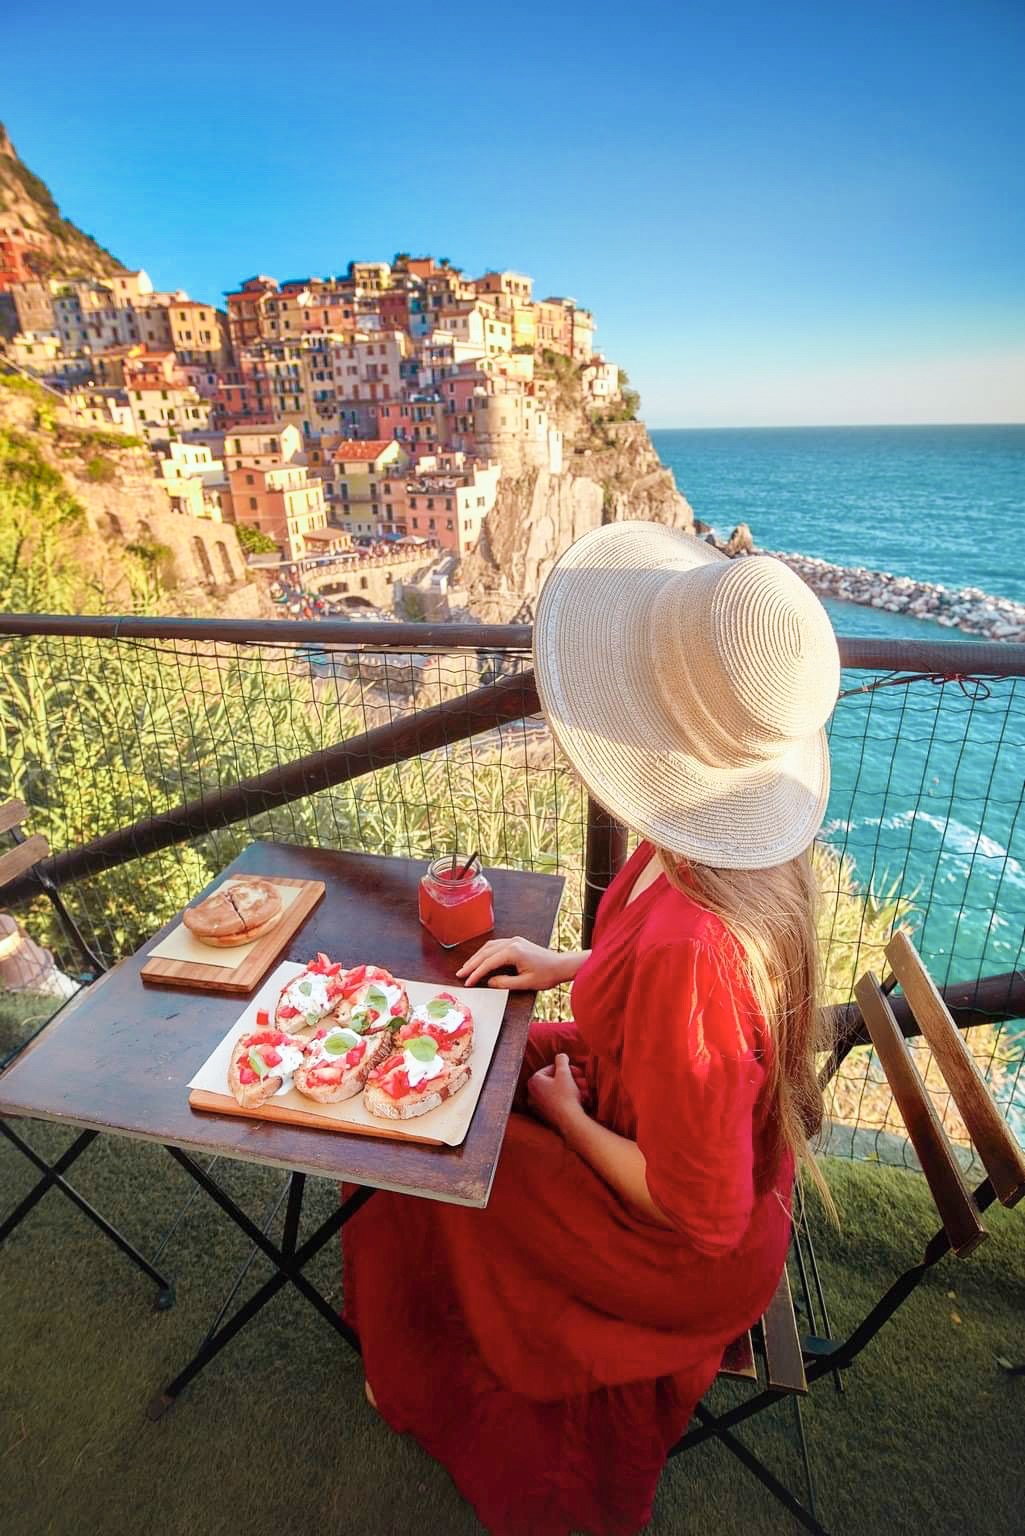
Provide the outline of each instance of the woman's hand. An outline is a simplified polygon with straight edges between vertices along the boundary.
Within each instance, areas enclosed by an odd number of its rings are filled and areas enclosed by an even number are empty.
[[[561,954],[520,937],[487,941],[457,970],[457,975],[468,988],[476,985],[479,980],[501,967],[514,967],[515,975],[491,975],[487,985],[498,988],[539,991],[555,986],[574,977],[585,957],[584,953]]]
[[[571,1066],[568,1055],[559,1052],[552,1064],[539,1070],[528,1079],[527,1089],[530,1105],[536,1114],[565,1136],[581,1118],[586,1119],[586,1089],[581,1069]]]

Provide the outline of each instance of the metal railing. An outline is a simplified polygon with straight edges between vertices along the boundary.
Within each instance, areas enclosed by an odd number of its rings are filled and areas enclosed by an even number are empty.
[[[627,853],[629,837],[586,798],[538,717],[526,626],[449,625],[0,615],[0,800],[16,793],[31,807],[30,830],[45,832],[54,851],[40,872],[59,887],[93,948],[109,962],[132,950],[254,837],[428,857],[457,845],[478,847],[490,863],[560,871],[568,877],[559,941],[573,946],[586,940],[601,893]],[[895,926],[905,924],[949,999],[998,1101],[1020,1132],[1025,1119],[1025,1039],[1014,1021],[1025,1016],[1025,837],[1021,748],[1025,745],[1025,646],[848,638],[840,642],[845,684],[830,727],[834,792],[818,849],[826,996],[844,1033],[829,1091],[833,1151],[903,1160],[905,1142],[850,1001],[855,976],[874,963]],[[33,934],[63,956],[63,941],[29,876],[5,897]],[[955,1111],[937,1086],[937,1106],[957,1136]],[[554,1013],[569,1007],[564,994],[544,1000]]]

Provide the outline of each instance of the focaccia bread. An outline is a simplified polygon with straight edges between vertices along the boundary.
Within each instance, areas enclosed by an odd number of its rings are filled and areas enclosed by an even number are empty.
[[[362,1089],[370,1071],[387,1057],[391,1050],[391,1033],[384,1025],[362,1035],[344,1025],[334,1023],[327,1027],[321,1026],[312,1040],[308,1042],[304,1060],[295,1073],[294,1087],[307,1097],[322,1103],[337,1103],[356,1096]]]
[[[273,928],[282,916],[283,905],[279,891],[271,882],[255,877],[242,877],[222,886],[209,897],[184,911],[181,917],[185,926],[197,941],[212,947],[234,947],[254,941]]]
[[[470,1077],[470,1066],[464,1062],[454,1064],[445,1060],[432,1037],[420,1035],[407,1040],[402,1050],[394,1052],[378,1067],[369,1073],[364,1093],[364,1104],[369,1113],[388,1119],[407,1119],[421,1116],[438,1107],[464,1086]]]
[[[279,1027],[298,1033],[315,1029],[327,1015],[336,1013],[341,1023],[347,1013],[343,992],[344,972],[340,962],[332,962],[324,953],[318,953],[317,958],[281,989],[275,1009],[275,1022]]]
[[[233,1049],[228,1070],[228,1085],[236,1101],[244,1108],[257,1107],[279,1092],[288,1091],[294,1075],[304,1059],[306,1043],[293,1035],[268,1027],[268,1014],[262,1010],[257,1015],[257,1029],[241,1036]]]
[[[398,1029],[395,1036],[396,1047],[401,1049],[408,1040],[420,1035],[428,1036],[436,1042],[440,1055],[451,1064],[457,1064],[467,1059],[473,1047],[474,1029],[472,1014],[469,1008],[447,992],[441,992],[427,1002],[416,1007],[409,1016],[409,1022]]]

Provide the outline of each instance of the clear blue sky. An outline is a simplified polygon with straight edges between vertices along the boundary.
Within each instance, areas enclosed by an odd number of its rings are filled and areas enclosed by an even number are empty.
[[[509,265],[534,275],[539,293],[571,294],[596,311],[601,347],[630,371],[650,425],[1025,419],[1025,12],[1022,0],[686,4],[625,0],[450,8],[396,1],[383,7],[247,5],[83,6],[58,0],[41,17],[22,5],[2,25],[0,114],[24,160],[48,182],[64,212],[155,282],[210,300],[258,269],[282,277],[340,271],[349,258],[388,259],[398,249],[446,255],[472,272]]]

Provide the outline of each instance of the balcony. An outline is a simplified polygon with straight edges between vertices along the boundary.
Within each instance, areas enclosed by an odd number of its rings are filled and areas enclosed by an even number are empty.
[[[253,839],[424,857],[458,846],[479,847],[486,863],[565,874],[559,944],[574,948],[589,931],[599,893],[626,846],[578,787],[537,714],[525,627],[35,617],[0,615],[0,722],[9,774],[4,794],[20,794],[54,851],[48,870],[98,958],[107,966],[130,953]],[[902,1125],[869,1048],[858,1039],[850,988],[898,925],[906,924],[951,1004],[999,1106],[1019,1134],[1025,1121],[1024,984],[1019,947],[1025,914],[1020,767],[1025,738],[1025,647],[843,640],[844,690],[831,725],[834,793],[818,852],[826,997],[847,1044],[830,1087],[827,1173],[841,1211],[841,1233],[810,1214],[836,1331],[907,1261],[907,1242],[928,1230],[927,1202]],[[385,1435],[360,1399],[358,1373],[285,1297],[156,1432],[143,1421],[144,1388],[190,1352],[220,1300],[223,1274],[243,1257],[202,1202],[189,1208],[164,1251],[181,1284],[174,1313],[150,1316],[113,1250],[97,1242],[66,1201],[46,1200],[3,1251],[2,1337],[20,1342],[6,1369],[5,1529],[80,1530],[85,1497],[98,1530],[130,1530],[136,1507],[159,1487],[165,1528],[198,1529],[194,1500],[210,1480],[257,1536],[295,1514],[294,1444],[319,1446],[342,1410],[360,1434],[361,1454],[344,1462],[344,1523],[354,1531],[475,1529],[445,1476],[408,1441]],[[921,1292],[848,1379],[844,1396],[815,1395],[807,1416],[823,1521],[837,1532],[972,1531],[1008,1536],[1019,1529],[1020,1393],[999,1360],[1023,1359],[1021,1222],[1010,1211],[993,1223],[994,1238],[962,1271]],[[765,1532],[791,1528],[755,1483],[711,1451],[669,1466],[659,1497],[657,1528]],[[84,1191],[151,1253],[179,1209],[186,1189],[155,1148],[106,1139],[81,1180]],[[12,912],[76,982],[88,982],[36,886],[24,879],[8,892]],[[0,1054],[35,1028],[56,1004],[29,990],[0,997]],[[333,1458],[301,1451],[303,1509],[342,1509]],[[246,1209],[272,1213],[280,1178],[234,1164],[224,1175]],[[10,1202],[30,1188],[33,1171],[0,1143],[0,1181]],[[784,1433],[768,1414],[746,1436],[759,1453],[778,1452]],[[979,1523],[979,1473],[997,1449],[1012,1471],[987,1478],[984,1525]],[[62,1128],[33,1126],[28,1134],[47,1156],[67,1144]],[[316,1283],[338,1299],[334,1249],[317,1259]],[[964,1137],[948,1097],[937,1088],[933,1103],[956,1143]],[[337,1193],[323,1184],[311,1196],[317,1217],[329,1213]],[[542,998],[548,1016],[566,1017],[567,997]],[[244,1295],[266,1277],[261,1260],[242,1279]],[[314,670],[302,651],[311,645],[325,658]],[[980,834],[966,843],[966,805]],[[403,726],[418,720],[415,756]]]

